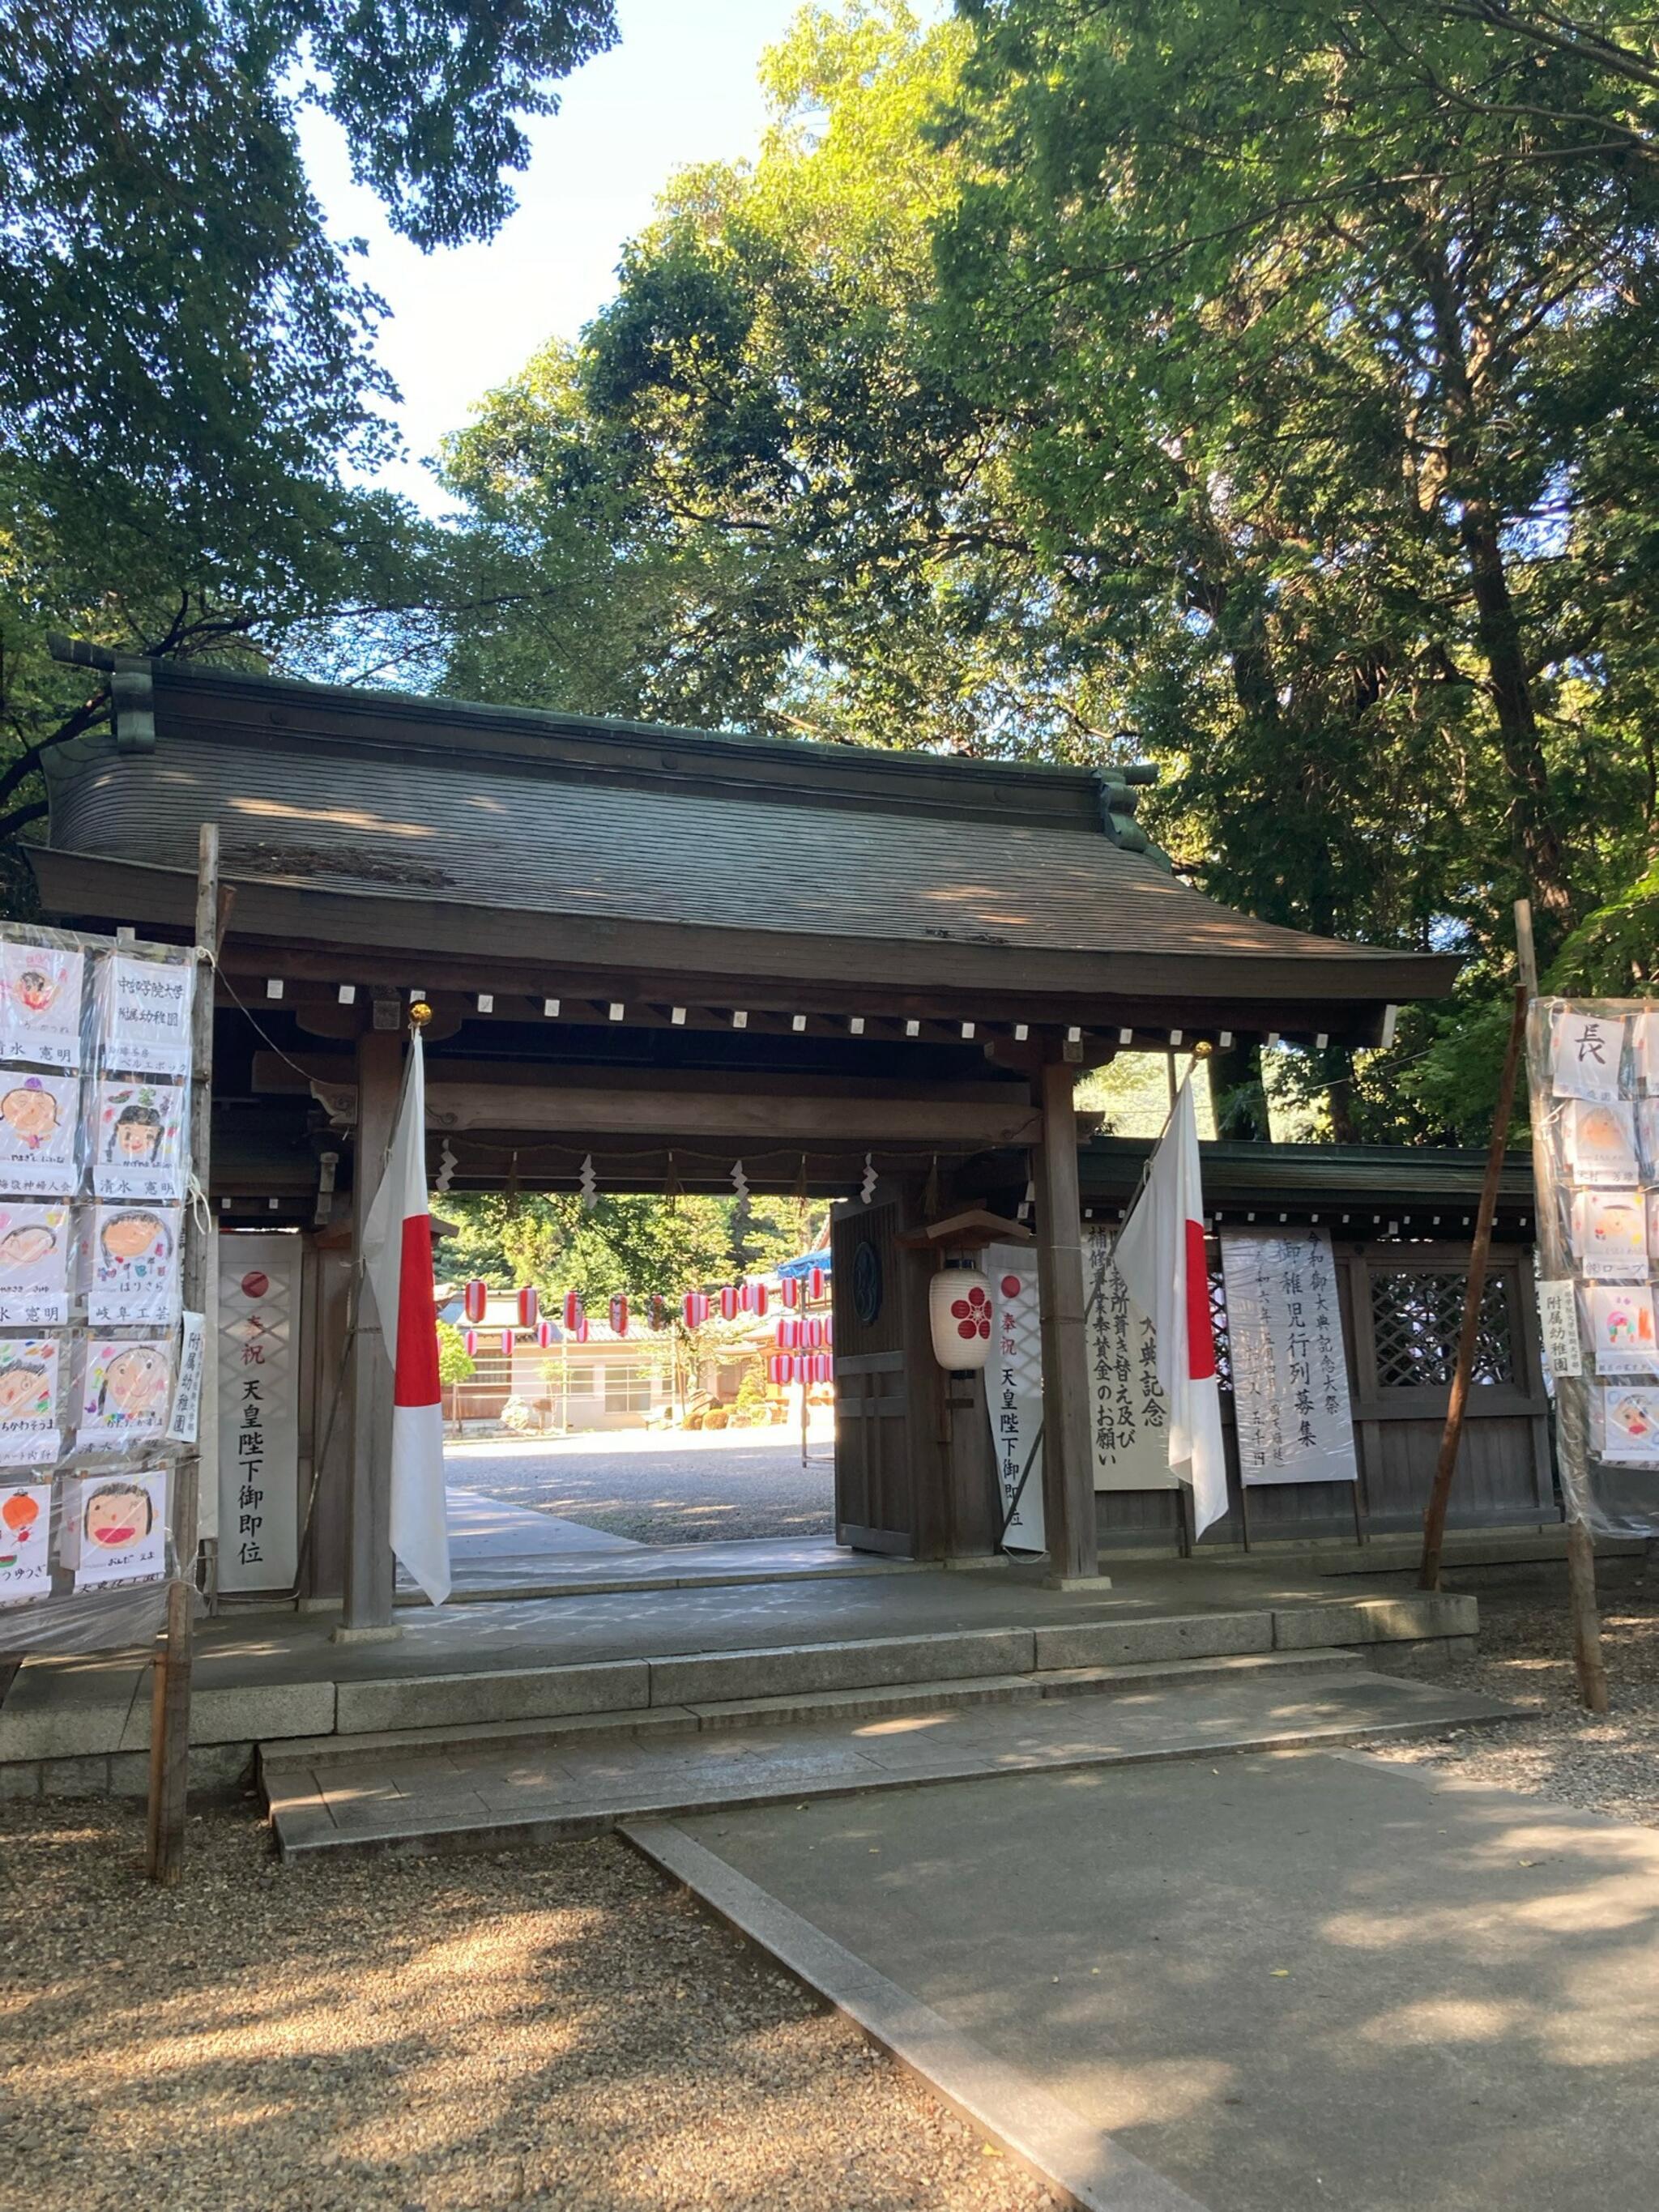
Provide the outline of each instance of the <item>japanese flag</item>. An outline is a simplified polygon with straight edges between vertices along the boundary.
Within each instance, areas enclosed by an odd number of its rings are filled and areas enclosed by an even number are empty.
[[[426,1176],[423,1056],[419,1032],[413,1038],[386,1169],[365,1224],[363,1255],[382,1329],[382,1341],[394,1370],[394,1407],[392,1421],[391,1531],[393,1553],[434,1606],[444,1603],[451,1589],[431,1228]]]
[[[1157,1373],[1170,1407],[1169,1464],[1193,1492],[1194,1532],[1200,1534],[1226,1513],[1228,1503],[1205,1242],[1196,1115],[1189,1073],[1151,1164],[1148,1176],[1115,1244],[1114,1259],[1132,1302],[1154,1325]]]

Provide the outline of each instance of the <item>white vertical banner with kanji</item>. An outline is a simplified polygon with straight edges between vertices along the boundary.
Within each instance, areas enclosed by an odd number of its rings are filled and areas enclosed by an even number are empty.
[[[1246,1485],[1357,1480],[1357,1466],[1337,1279],[1328,1231],[1310,1227],[1281,1231],[1223,1230],[1220,1238],[1240,1473]]]
[[[1040,1306],[1036,1257],[1030,1247],[994,1243],[986,1251],[982,1266],[993,1285],[994,1322],[992,1352],[983,1374],[1002,1511],[1008,1520],[1003,1543],[1009,1551],[1041,1553],[1044,1548],[1041,1433],[1042,1402]]]
[[[1083,1233],[1086,1327],[1096,1492],[1180,1488],[1180,1479],[1169,1462],[1169,1405],[1157,1373],[1155,1334],[1152,1322],[1134,1306],[1112,1257],[1113,1231],[1085,1227]]]
[[[223,1235],[218,1239],[218,1425],[220,1587],[228,1592],[292,1588],[297,1576],[299,1525],[297,1360],[295,1339],[300,1294],[301,1240],[294,1235]]]

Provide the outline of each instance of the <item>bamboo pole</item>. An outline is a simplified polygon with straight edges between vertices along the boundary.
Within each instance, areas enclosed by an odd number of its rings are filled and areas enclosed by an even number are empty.
[[[1589,1711],[1601,1715],[1609,1710],[1607,1681],[1601,1646],[1593,1536],[1569,1496],[1565,1504],[1570,1617],[1580,1702]],[[1556,1207],[1546,1203],[1547,1189],[1540,1175],[1538,1181],[1537,1236],[1540,1255],[1546,1279],[1561,1280],[1571,1275]],[[1538,980],[1529,900],[1517,901],[1515,910],[1517,950],[1522,981],[1530,1000],[1538,996]]]
[[[149,1878],[165,1886],[177,1886],[182,1877],[186,1809],[192,1661],[191,1610],[198,1545],[201,1455],[197,1446],[175,1455],[169,1498],[174,1567],[168,1588],[165,1643],[154,1662],[147,1859]],[[200,824],[196,915],[197,968],[191,1021],[192,1085],[190,1108],[190,1171],[204,1192],[208,1187],[211,1125],[211,1081],[216,977],[213,964],[219,940],[219,833],[216,823]],[[184,1310],[206,1314],[210,1235],[198,1218],[199,1207],[191,1202],[185,1209],[181,1273]],[[202,1418],[211,1418],[205,1399],[212,1386],[214,1346],[205,1346]]]
[[[1428,1591],[1438,1589],[1445,1522],[1460,1447],[1478,1337],[1493,1222],[1525,1032],[1529,994],[1522,983],[1516,990],[1492,1139],[1478,1206],[1456,1359],[1437,1463],[1424,1521],[1424,1544],[1419,1578],[1419,1587]]]

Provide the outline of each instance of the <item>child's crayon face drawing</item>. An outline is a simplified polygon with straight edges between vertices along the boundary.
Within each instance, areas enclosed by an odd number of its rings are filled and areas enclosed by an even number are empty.
[[[1619,1116],[1603,1107],[1594,1107],[1581,1115],[1578,1127],[1581,1142],[1592,1151],[1617,1153],[1627,1148],[1626,1132]]]
[[[120,1419],[137,1420],[158,1413],[164,1403],[168,1378],[167,1363],[161,1352],[149,1346],[133,1346],[118,1353],[107,1364],[100,1400],[103,1406]]]
[[[46,1367],[41,1363],[21,1360],[0,1369],[0,1420],[49,1413],[52,1409],[52,1388]]]
[[[33,1151],[55,1133],[58,1120],[57,1103],[53,1094],[33,1079],[0,1096],[0,1115],[27,1148]]]
[[[1642,1399],[1632,1396],[1618,1401],[1613,1408],[1613,1418],[1617,1425],[1632,1439],[1644,1439],[1651,1433],[1652,1423]]]
[[[164,1133],[162,1117],[155,1108],[137,1103],[123,1108],[112,1128],[111,1142],[111,1157],[120,1161],[139,1164],[152,1163],[156,1159]]]
[[[89,1543],[111,1551],[121,1549],[149,1533],[154,1522],[154,1510],[149,1492],[139,1485],[117,1482],[100,1486],[86,1502],[83,1532]]]
[[[128,1267],[148,1255],[164,1260],[170,1249],[170,1237],[165,1224],[153,1212],[137,1211],[118,1214],[105,1224],[100,1238],[106,1259],[118,1267]]]
[[[58,979],[46,969],[32,968],[22,970],[15,987],[17,999],[23,1009],[31,1015],[40,1015],[50,1010],[58,994]]]
[[[1640,1249],[1644,1241],[1644,1231],[1642,1216],[1636,1207],[1626,1205],[1605,1204],[1594,1217],[1593,1238],[1597,1244],[1624,1251]]]
[[[33,1267],[56,1249],[58,1240],[54,1231],[43,1224],[34,1224],[15,1229],[0,1237],[0,1276],[16,1273]]]

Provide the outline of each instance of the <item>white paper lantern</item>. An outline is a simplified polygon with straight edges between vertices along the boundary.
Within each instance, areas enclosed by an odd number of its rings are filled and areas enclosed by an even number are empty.
[[[981,1370],[990,1357],[993,1322],[992,1289],[988,1278],[976,1267],[947,1267],[931,1279],[929,1295],[929,1319],[934,1356],[943,1368],[954,1371]]]

